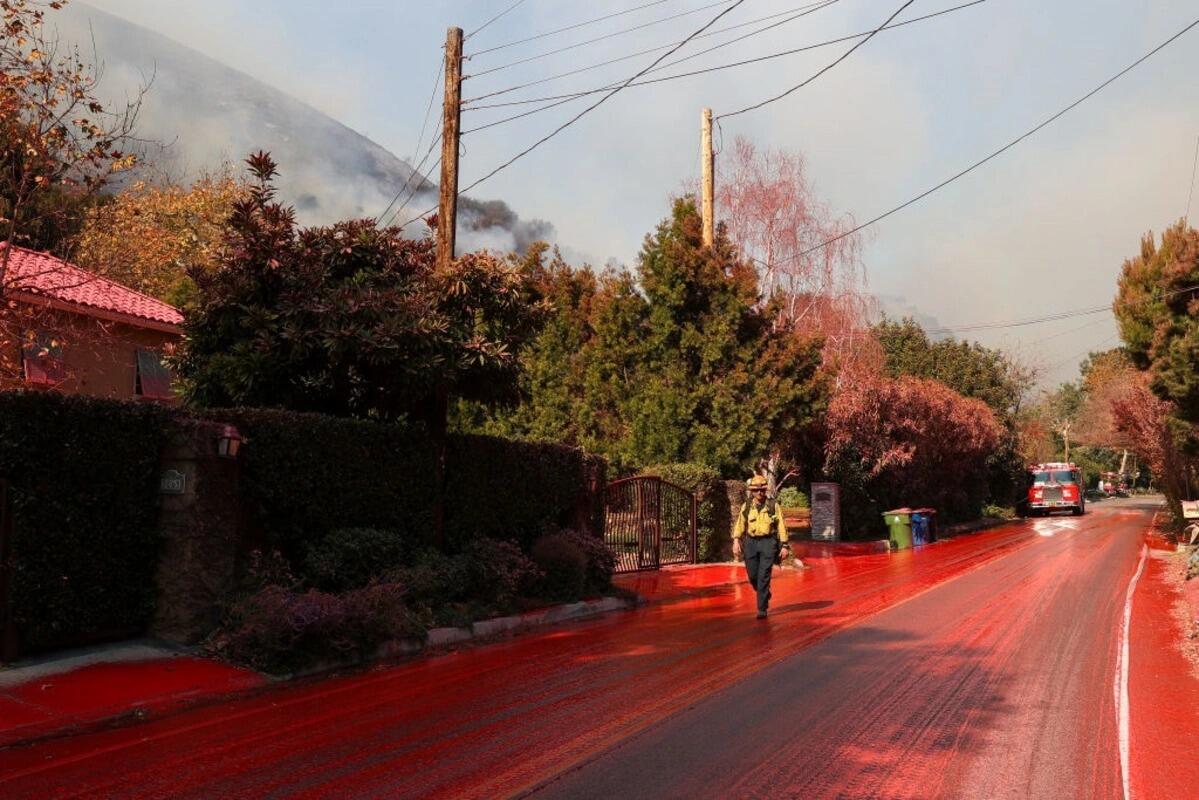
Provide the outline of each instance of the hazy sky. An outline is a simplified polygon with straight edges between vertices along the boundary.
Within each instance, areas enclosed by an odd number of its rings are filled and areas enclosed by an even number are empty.
[[[964,179],[868,230],[864,258],[872,290],[947,326],[1010,321],[1110,303],[1122,259],[1136,252],[1143,232],[1161,229],[1184,214],[1199,124],[1199,34],[1198,28],[1066,116]],[[818,193],[831,207],[865,220],[921,192],[995,149],[1081,96],[1198,17],[1196,0],[988,0],[980,5],[879,35],[826,75],[782,101],[723,123],[724,142],[741,133],[758,143],[802,152]],[[513,0],[418,2],[362,0],[89,0],[93,5],[164,34],[307,101],[405,158],[412,156],[440,61],[447,25],[473,30]],[[522,216],[550,219],[562,244],[601,265],[610,258],[631,265],[645,233],[667,212],[668,197],[698,173],[698,119],[701,106],[727,112],[778,93],[812,74],[850,46],[846,43],[762,63],[626,91],[474,192],[480,199],[503,198]],[[471,97],[679,40],[727,6],[709,0],[666,0],[642,11],[470,58],[466,75],[704,6],[711,8],[465,81],[464,96]],[[842,0],[794,22],[687,62],[686,69],[729,63],[869,29],[897,10],[903,0]],[[1085,351],[1115,344],[1113,319],[1107,313],[968,337],[1019,351],[1047,368],[1047,383],[1072,378]],[[635,6],[648,1],[529,0],[467,42],[467,54]],[[591,101],[580,101],[464,137],[463,187],[558,125]],[[518,98],[590,88],[631,76],[659,54],[655,52],[504,96]],[[716,25],[721,28],[809,4],[810,0],[748,0]],[[899,19],[928,14],[966,0],[917,0]],[[691,44],[674,59],[756,28],[752,26]],[[464,130],[513,110],[466,112]]]

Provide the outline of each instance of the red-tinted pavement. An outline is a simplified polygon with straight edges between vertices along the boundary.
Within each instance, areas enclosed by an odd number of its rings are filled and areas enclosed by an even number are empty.
[[[104,723],[120,716],[135,714],[158,714],[213,698],[239,693],[262,686],[267,681],[257,673],[212,660],[180,655],[136,661],[124,661],[91,664],[60,673],[44,674],[26,682],[0,684],[0,747]]]
[[[315,683],[132,727],[0,753],[0,797],[416,797],[501,797],[533,791],[555,797],[1120,797],[1121,785],[1114,679],[1125,590],[1136,567],[1149,512],[1102,508],[1082,519],[1059,518],[1024,523],[899,554],[815,561],[813,570],[778,575],[770,620],[755,622],[752,596],[743,586],[709,589],[701,571],[647,579],[696,582],[694,586],[663,586],[663,601],[635,611],[360,675]]]

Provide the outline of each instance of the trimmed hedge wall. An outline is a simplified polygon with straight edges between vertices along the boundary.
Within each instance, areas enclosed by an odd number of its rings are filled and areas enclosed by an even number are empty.
[[[431,526],[434,485],[434,452],[422,430],[365,421],[286,411],[233,409],[202,412],[210,420],[233,423],[247,440],[239,452],[239,490],[249,547],[279,548],[296,567],[303,562],[309,549],[331,530],[347,528],[372,528],[403,531],[406,539],[419,538]]]
[[[435,447],[422,427],[268,410],[233,410],[205,411],[207,418],[234,423],[247,440],[241,451],[241,499],[254,545],[279,548],[297,567],[313,545],[331,531],[350,527],[398,531],[408,552],[430,539],[435,487]],[[548,525],[570,526],[590,471],[603,465],[574,447],[451,433],[447,441],[445,533],[448,550],[477,535],[516,540],[527,550]]]
[[[197,419],[234,423],[247,439],[238,456],[237,497],[212,496],[216,483],[209,481],[205,502],[227,503],[241,519],[236,525],[243,555],[254,549],[279,549],[297,573],[304,576],[308,557],[329,534],[351,528],[370,528],[398,535],[397,552],[410,556],[430,541],[435,497],[435,447],[423,428],[272,410],[212,410],[193,415],[152,405],[32,392],[0,392],[0,476],[9,480],[13,502],[12,609],[23,653],[143,632],[154,618],[160,550],[158,481],[166,439]],[[489,437],[452,435],[447,442],[446,546],[452,552],[476,535],[515,540],[527,551],[546,530],[584,525],[589,516],[595,533],[602,530],[603,461],[563,445],[512,441]]]
[[[26,652],[144,630],[153,616],[158,545],[157,527],[159,458],[170,412],[155,406],[33,392],[0,392],[0,473],[10,481],[13,502],[12,587],[13,616]]]
[[[603,461],[576,448],[555,444],[513,440],[477,435],[451,435],[448,444],[446,526],[446,538],[463,539],[480,534],[495,538],[516,540],[527,551],[548,526],[577,527],[578,520],[572,518],[591,470],[599,469],[597,492],[603,492]],[[602,530],[603,508],[601,499],[592,510],[591,528],[597,535]]]

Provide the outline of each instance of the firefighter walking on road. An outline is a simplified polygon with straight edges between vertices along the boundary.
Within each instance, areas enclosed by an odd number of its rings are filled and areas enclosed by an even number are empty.
[[[771,595],[770,586],[773,566],[777,558],[786,558],[789,554],[788,534],[782,514],[774,499],[768,497],[768,485],[765,477],[756,475],[748,481],[749,496],[738,514],[733,533],[733,551],[735,556],[743,555],[748,581],[757,593],[757,620],[766,618]]]

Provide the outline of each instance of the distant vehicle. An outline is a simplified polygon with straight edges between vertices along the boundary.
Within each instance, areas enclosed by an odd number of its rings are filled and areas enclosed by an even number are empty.
[[[1132,482],[1131,477],[1118,472],[1100,472],[1099,487],[1105,494],[1126,497]]]
[[[1072,463],[1050,462],[1029,467],[1030,485],[1028,491],[1028,516],[1040,516],[1056,510],[1069,510],[1075,515],[1085,514],[1084,480],[1081,469]]]

